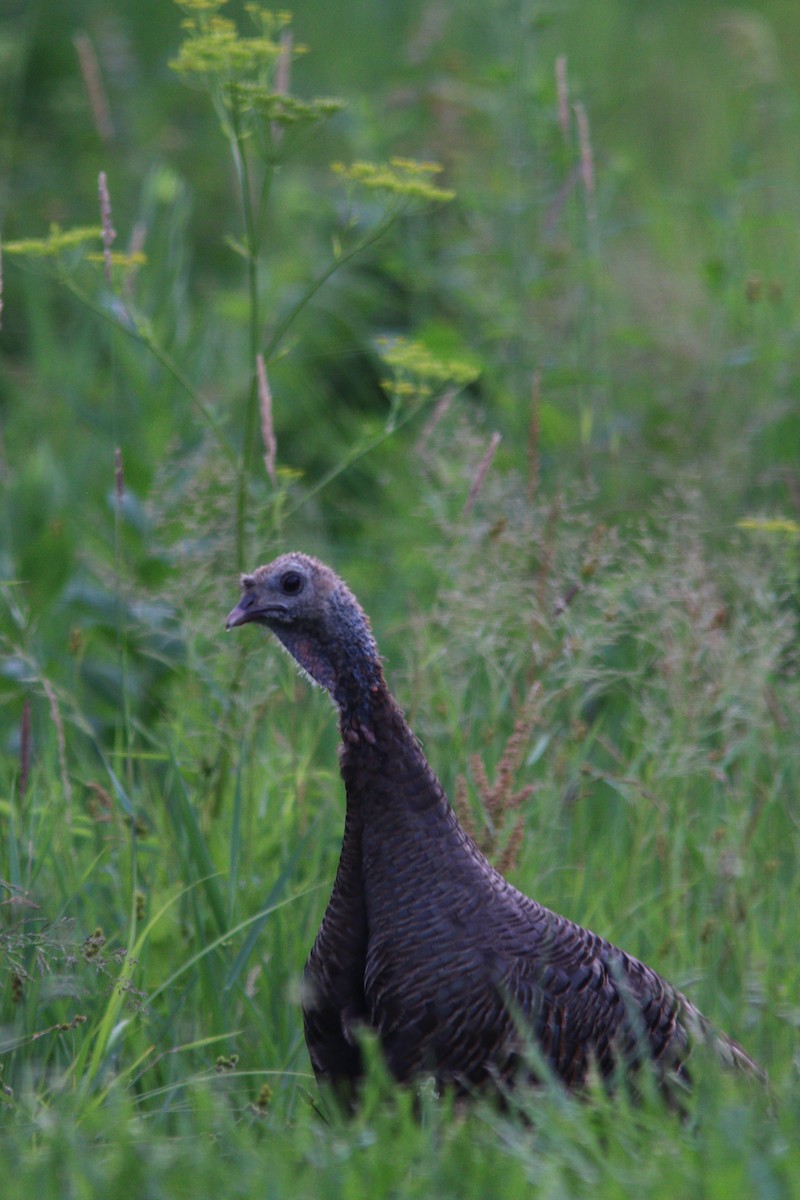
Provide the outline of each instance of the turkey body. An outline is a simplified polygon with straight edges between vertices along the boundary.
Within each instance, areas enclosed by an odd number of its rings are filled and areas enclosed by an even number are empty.
[[[401,1082],[429,1073],[441,1084],[467,1091],[488,1083],[511,1082],[525,1060],[527,1074],[536,1076],[536,1062],[570,1086],[581,1085],[592,1068],[608,1079],[649,1057],[659,1071],[682,1074],[694,1040],[710,1040],[724,1060],[758,1074],[760,1070],[735,1042],[713,1029],[691,1002],[648,967],[591,932],[554,913],[518,891],[493,868],[459,824],[443,790],[384,681],[377,649],[364,613],[343,582],[319,561],[293,552],[242,578],[242,597],[228,619],[228,628],[251,621],[268,626],[313,680],[329,690],[338,708],[342,742],[339,762],[347,796],[341,857],[330,901],[306,966],[303,1003],[306,1042],[317,1079],[347,1093],[362,1074],[358,1027],[375,1029],[391,1073]]]

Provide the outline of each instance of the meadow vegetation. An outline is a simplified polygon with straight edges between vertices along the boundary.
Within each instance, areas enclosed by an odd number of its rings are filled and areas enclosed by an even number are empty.
[[[795,85],[800,39],[793,0],[764,0],[755,8],[629,0],[296,4],[292,16],[216,0],[13,3],[0,16],[2,300],[0,339],[0,1127],[5,1198],[97,1195],[335,1197],[791,1197],[800,1171],[799,813],[800,337],[800,103]],[[519,887],[654,965],[766,1066],[766,1091],[700,1058],[684,1114],[669,1110],[645,1078],[640,1095],[523,1090],[507,1109],[391,1086],[374,1051],[359,1113],[346,1121],[318,1096],[303,1042],[298,980],[333,879],[343,818],[333,710],[255,630],[227,640],[223,622],[237,595],[237,574],[292,547],[320,555],[347,579],[371,615],[393,689],[467,825]]]

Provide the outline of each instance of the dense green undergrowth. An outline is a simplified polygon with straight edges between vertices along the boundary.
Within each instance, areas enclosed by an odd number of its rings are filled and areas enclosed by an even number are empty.
[[[2,379],[0,402],[0,1092],[3,1195],[294,1196],[793,1196],[799,1171],[798,1055],[798,569],[797,195],[796,21],[778,0],[753,13],[712,5],[553,4],[346,6],[301,2],[291,25],[258,9],[153,1],[135,6],[14,6],[0,21],[4,113]],[[298,981],[335,872],[343,816],[332,708],[258,632],[224,638],[238,572],[292,546],[324,555],[346,577],[371,614],[392,686],[465,823],[519,887],[658,967],[766,1066],[768,1091],[701,1061],[682,1115],[653,1095],[522,1091],[507,1108],[392,1087],[375,1056],[359,1114],[346,1122],[319,1097],[302,1040]]]

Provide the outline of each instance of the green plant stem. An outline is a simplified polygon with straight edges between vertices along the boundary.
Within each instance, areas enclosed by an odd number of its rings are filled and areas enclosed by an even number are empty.
[[[245,417],[243,450],[238,472],[235,531],[237,569],[243,570],[247,554],[246,529],[247,485],[251,474],[256,442],[258,418],[258,395],[256,357],[259,351],[260,305],[259,270],[260,232],[264,219],[272,169],[267,166],[259,204],[259,218],[257,222],[253,209],[251,190],[252,183],[246,143],[242,130],[238,106],[234,102],[231,113],[233,136],[232,146],[239,181],[247,254],[247,281],[249,305],[249,386]]]
[[[93,313],[123,332],[134,341],[148,349],[153,356],[188,395],[192,403],[217,440],[220,447],[231,462],[235,463],[237,458],[235,450],[210,409],[201,398],[189,379],[170,356],[149,332],[145,333],[140,330],[132,314],[125,310],[132,324],[127,324],[99,305],[70,277],[64,276],[59,279],[69,292]]]
[[[371,234],[360,241],[350,250],[335,258],[327,268],[314,280],[306,291],[295,303],[278,323],[264,351],[266,362],[270,361],[287,331],[303,309],[336,271],[368,247],[383,237],[397,219],[397,214],[393,214],[382,222]]]
[[[122,576],[122,497],[118,494],[115,478],[113,533],[116,638],[120,674],[122,703],[122,723],[125,753],[126,778],[129,790],[133,788],[133,737],[131,717],[129,686],[128,657],[124,629],[123,585]],[[135,820],[131,827],[135,829]]]
[[[256,362],[260,340],[258,257],[260,246],[260,228],[263,224],[272,177],[271,168],[265,178],[259,202],[258,229],[254,217],[251,196],[251,182],[246,150],[240,131],[238,114],[234,108],[233,120],[234,145],[240,183],[247,250],[249,304],[250,308],[250,383],[246,413],[242,461],[238,472],[235,529],[237,570],[245,570],[247,557],[246,520],[248,482],[252,472],[258,425],[258,400]],[[394,211],[368,235],[360,240],[349,250],[333,259],[278,322],[263,351],[265,362],[269,364],[289,329],[305,307],[336,271],[385,235],[400,215]],[[371,442],[340,464],[309,495],[313,494],[373,447]],[[389,434],[382,434],[376,445]]]
[[[422,400],[399,419],[395,419],[393,414],[392,419],[379,434],[356,447],[300,497],[298,501],[286,510],[285,517],[290,518],[351,466],[376,449],[421,413],[422,410],[438,399],[438,395],[433,395]]]

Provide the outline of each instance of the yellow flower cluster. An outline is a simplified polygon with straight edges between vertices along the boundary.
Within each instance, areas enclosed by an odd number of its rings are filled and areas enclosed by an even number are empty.
[[[227,0],[179,0],[180,7],[191,14],[182,23],[188,35],[179,48],[177,57],[170,62],[171,69],[186,77],[193,77],[226,79],[261,73],[278,59],[283,50],[277,36],[291,20],[290,14],[285,12],[275,13],[256,4],[245,5],[259,32],[256,36],[241,36],[235,22],[220,15],[219,10]]]
[[[268,87],[258,83],[244,82],[234,82],[228,86],[227,95],[241,112],[254,111],[265,120],[285,126],[314,122],[325,119],[333,115],[344,107],[343,102],[332,98],[320,98],[309,101],[302,101],[292,95],[273,91]]]
[[[738,528],[762,532],[796,535],[800,534],[800,523],[790,518],[765,518],[749,517],[740,519],[736,523]]]
[[[396,157],[391,159],[388,164],[381,164],[359,161],[348,166],[341,163],[332,164],[332,171],[356,185],[406,198],[439,203],[450,201],[456,195],[453,191],[436,186],[431,180],[443,170],[440,164],[423,162]]]
[[[43,258],[45,257],[54,258],[64,251],[80,246],[91,241],[100,241],[102,234],[101,227],[77,227],[63,231],[57,224],[52,224],[47,239],[25,239],[3,243],[4,254]]]
[[[280,44],[267,37],[241,37],[234,23],[223,18],[213,16],[203,30],[192,21],[185,22],[184,27],[189,31],[189,37],[181,44],[177,57],[168,64],[172,69],[185,76],[231,76],[261,69],[275,61],[281,53]]]
[[[129,253],[118,251],[114,251],[107,254],[96,252],[87,253],[86,260],[90,262],[109,262],[114,266],[129,267],[145,265],[147,262],[147,255],[140,251]]]
[[[384,362],[394,371],[396,378],[382,383],[384,387],[395,394],[405,396],[430,394],[433,387],[439,388],[448,383],[463,387],[478,377],[479,371],[473,364],[464,359],[440,359],[420,342],[403,338],[382,338],[377,340],[378,349]]]

